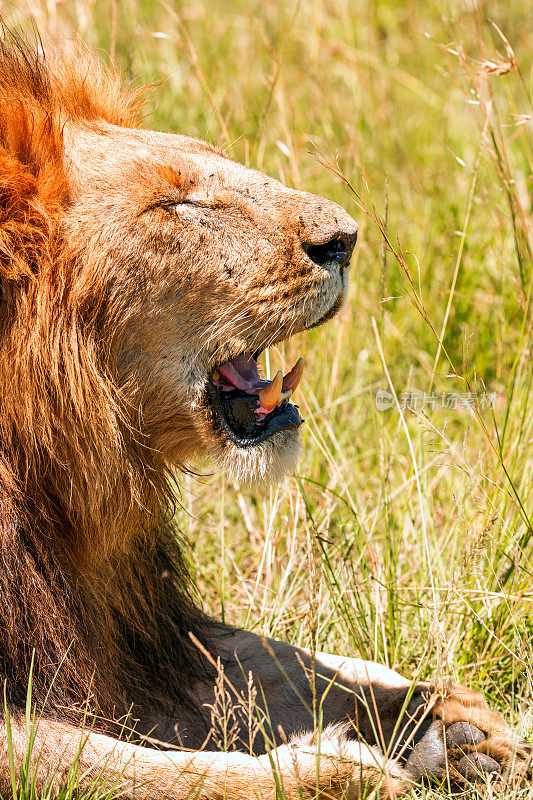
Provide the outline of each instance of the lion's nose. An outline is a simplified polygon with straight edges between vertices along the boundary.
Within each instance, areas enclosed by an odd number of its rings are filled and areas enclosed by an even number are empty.
[[[350,219],[350,224],[336,230],[323,233],[313,241],[302,241],[302,246],[307,255],[313,262],[322,267],[327,268],[330,266],[338,265],[342,268],[347,267],[357,240],[357,224]]]

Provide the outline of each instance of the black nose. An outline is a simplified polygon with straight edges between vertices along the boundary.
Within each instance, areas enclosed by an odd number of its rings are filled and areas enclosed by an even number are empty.
[[[304,243],[302,245],[308,257],[319,266],[326,267],[338,264],[343,268],[347,266],[350,260],[357,238],[357,230],[352,233],[343,233],[339,232],[335,236],[320,244]]]

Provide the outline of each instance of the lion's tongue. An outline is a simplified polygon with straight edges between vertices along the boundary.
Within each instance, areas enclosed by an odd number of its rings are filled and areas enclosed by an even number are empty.
[[[249,394],[258,394],[259,405],[255,412],[259,418],[263,418],[275,408],[290,397],[300,382],[303,370],[303,358],[299,359],[293,368],[284,377],[280,370],[272,381],[261,379],[258,372],[256,360],[250,355],[246,354],[237,357],[219,367],[218,374],[213,376],[215,383],[220,390],[227,391],[237,388]]]
[[[238,388],[250,394],[257,394],[269,381],[261,381],[257,367],[257,363],[253,357],[248,355],[241,355],[222,365],[219,369],[220,374],[234,387]]]

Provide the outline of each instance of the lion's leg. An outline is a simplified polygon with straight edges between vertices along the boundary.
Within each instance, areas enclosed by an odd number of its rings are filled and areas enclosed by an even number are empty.
[[[381,796],[393,798],[406,793],[411,785],[408,773],[383,759],[378,752],[347,740],[339,728],[326,729],[319,741],[309,735],[298,738],[258,758],[241,752],[159,751],[116,740],[108,736],[79,729],[71,725],[48,720],[39,720],[32,747],[31,761],[27,762],[25,756],[27,746],[25,726],[21,721],[12,720],[11,745],[5,723],[0,727],[0,792],[4,797],[11,793],[10,747],[17,781],[25,762],[30,764],[31,778],[39,795],[48,788],[54,793],[68,781],[81,789],[96,786],[110,791],[118,789],[125,797],[184,800],[191,797],[201,800],[274,800],[278,788],[282,788],[288,800],[303,800],[317,796],[317,790],[323,798],[359,798],[370,788],[379,787]]]
[[[259,751],[269,742],[278,744],[298,731],[315,729],[319,723],[325,725],[350,721],[364,740],[385,750],[391,739],[411,684],[399,674],[381,665],[356,659],[318,653],[313,656],[305,649],[255,635],[245,631],[220,627],[215,630],[213,661],[218,658],[223,668],[224,685],[235,708],[245,704],[250,676],[257,692],[256,703],[264,717],[262,732],[254,742]],[[196,685],[196,707],[206,709],[213,706],[215,692],[211,684],[202,681]],[[205,739],[208,720],[204,718],[206,723],[200,739],[183,739],[184,743],[197,745]],[[185,736],[193,734],[194,727],[188,724]],[[237,709],[235,717],[242,722],[244,716]],[[240,737],[245,744],[249,740],[243,731]]]
[[[529,773],[531,747],[516,736],[502,718],[488,707],[482,696],[461,687],[444,688],[420,683],[415,685],[398,674],[381,665],[356,659],[318,653],[313,656],[306,650],[272,640],[266,640],[246,632],[220,628],[217,653],[224,664],[224,680],[237,706],[245,696],[247,676],[251,674],[258,690],[257,705],[262,706],[265,741],[279,742],[299,730],[313,730],[316,726],[349,721],[353,738],[360,738],[403,763],[415,780],[431,776],[441,780],[448,776],[453,780],[493,772],[507,772],[520,779]],[[198,688],[200,703],[211,702],[212,690],[204,685]],[[264,746],[259,735],[255,743],[260,748]],[[240,740],[247,741],[244,732]]]

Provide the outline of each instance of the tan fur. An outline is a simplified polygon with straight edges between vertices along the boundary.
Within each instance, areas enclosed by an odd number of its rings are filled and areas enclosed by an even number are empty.
[[[72,764],[78,760],[76,775],[82,776],[81,785],[87,785],[92,780],[111,788],[117,786],[126,797],[169,798],[197,798],[201,800],[249,800],[275,800],[277,787],[282,788],[288,800],[306,800],[318,797],[353,800],[379,787],[381,797],[392,798],[404,793],[412,785],[408,774],[394,765],[386,765],[382,757],[363,746],[345,741],[342,732],[333,727],[324,731],[319,745],[307,736],[258,758],[243,753],[197,752],[162,753],[115,740],[99,734],[83,732],[59,723],[47,722],[38,728],[35,750],[40,756],[37,786],[48,785],[53,791],[59,789],[68,779]],[[14,729],[15,757],[22,760],[25,746],[23,729]],[[46,765],[55,764],[59,758],[62,766],[45,782]],[[321,780],[317,786],[317,764]]]
[[[8,749],[12,749],[16,776],[25,768],[26,736],[23,715],[30,672],[39,722],[29,764],[39,792],[60,786],[77,764],[80,785],[118,786],[126,796],[184,799],[197,791],[200,798],[273,798],[280,782],[288,797],[358,797],[370,787],[391,798],[408,790],[411,778],[404,766],[385,756],[410,684],[389,670],[348,659],[315,661],[304,651],[217,624],[198,611],[175,531],[170,527],[176,474],[196,457],[213,457],[239,481],[277,481],[296,461],[300,444],[296,430],[281,430],[259,446],[237,447],[217,425],[206,399],[206,382],[212,370],[228,359],[269,346],[331,317],[342,304],[347,288],[347,263],[315,262],[305,249],[342,237],[348,256],[355,242],[357,226],[341,207],[324,199],[288,189],[266,176],[235,163],[204,141],[139,128],[139,92],[122,89],[115,72],[102,70],[89,53],[79,49],[67,58],[54,54],[48,62],[30,46],[5,33],[0,48],[0,672],[10,716],[0,725],[0,793],[12,791]],[[228,679],[239,697],[243,690],[242,658],[258,688],[258,711],[270,712],[271,729],[261,728],[255,754],[200,751],[215,744],[208,727],[214,689]],[[512,752],[506,724],[465,694],[444,699],[435,712],[445,719],[474,719],[488,734],[497,732],[497,752]],[[313,680],[323,701],[325,731],[301,734],[315,724],[308,704]],[[129,725],[133,739],[191,748],[161,752],[123,740]],[[372,747],[349,739],[362,732]]]

